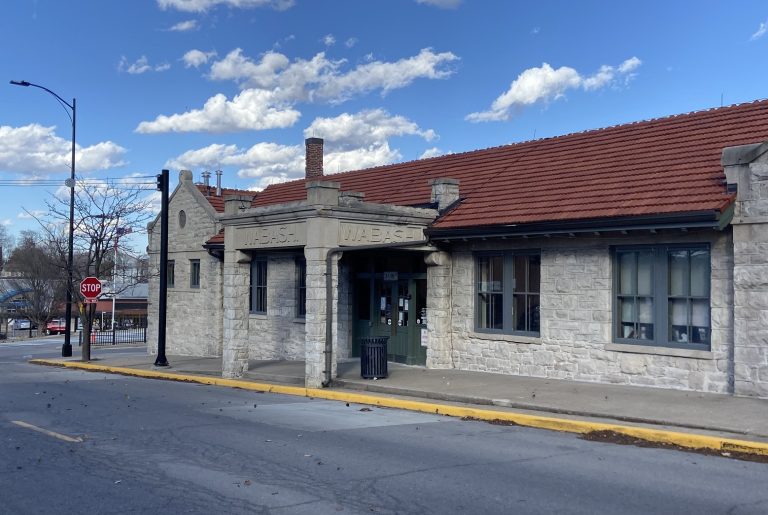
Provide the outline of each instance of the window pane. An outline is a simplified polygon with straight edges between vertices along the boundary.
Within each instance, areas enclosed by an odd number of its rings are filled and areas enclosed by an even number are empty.
[[[479,314],[478,327],[485,329],[503,329],[503,296],[499,294],[488,294],[482,293],[478,295],[478,316]]]
[[[515,294],[513,297],[513,327],[515,331],[526,331],[526,295],[520,294]]]
[[[669,341],[682,343],[689,342],[689,332],[688,299],[669,299]]]
[[[653,253],[649,252],[639,252],[638,254],[637,291],[638,295],[653,295]]]
[[[540,255],[533,255],[529,257],[529,267],[528,288],[528,292],[534,293],[538,293],[540,290],[540,275],[541,259]]]
[[[619,308],[621,315],[621,322],[635,322],[634,307],[634,299],[630,297],[631,298],[619,298]]]
[[[691,303],[691,341],[694,343],[709,343],[710,331],[709,308],[708,301],[700,300],[693,300]]]
[[[638,298],[638,322],[645,324],[653,324],[653,314],[654,310],[653,305],[653,298]]]
[[[539,332],[540,328],[539,301],[539,295],[523,294],[513,294],[512,318],[513,330],[527,332]]]
[[[503,292],[503,256],[483,256],[478,259],[478,290],[486,292]]]
[[[688,251],[670,251],[668,255],[669,269],[669,295],[674,296],[688,296],[688,290],[686,284],[686,279],[688,275]]]
[[[539,303],[540,299],[539,295],[528,295],[528,331],[539,332],[540,330],[540,305]]]
[[[618,337],[623,338],[635,338],[635,336],[634,298],[618,298],[618,309],[620,314],[619,327],[619,332]]]
[[[524,255],[514,256],[514,290],[517,292],[527,292],[528,290],[527,282],[528,274],[528,256]]]
[[[634,285],[635,252],[622,252],[618,254],[619,280],[619,293],[624,294],[635,294]]]
[[[709,296],[710,259],[710,254],[708,250],[693,250],[690,255],[691,260],[690,263],[691,272],[690,277],[690,287],[692,296],[705,297]]]

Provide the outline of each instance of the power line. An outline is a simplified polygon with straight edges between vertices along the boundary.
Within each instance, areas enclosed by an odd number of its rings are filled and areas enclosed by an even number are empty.
[[[106,186],[113,189],[130,189],[149,190],[156,185],[154,176],[134,176],[117,178],[112,177],[106,178],[82,178],[77,180],[77,184],[83,186]],[[41,178],[22,178],[20,179],[0,179],[0,186],[17,187],[54,187],[65,186],[65,182],[59,179]],[[146,179],[153,179],[151,182]]]

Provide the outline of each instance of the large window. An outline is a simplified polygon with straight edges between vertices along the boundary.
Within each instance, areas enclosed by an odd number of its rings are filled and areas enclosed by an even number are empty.
[[[200,259],[194,259],[190,261],[190,288],[200,288]]]
[[[249,311],[252,313],[258,313],[265,314],[267,311],[267,259],[253,259],[251,263],[250,289],[249,300]]]
[[[615,249],[615,276],[614,280],[615,302],[615,337],[617,342],[678,347],[707,350],[710,346],[710,253],[708,245],[679,246],[675,244],[661,246],[625,247]]]
[[[539,303],[540,295],[540,254],[536,252],[501,252],[497,253],[478,254],[476,258],[476,330],[483,332],[492,332],[538,336],[540,329]]]
[[[175,283],[175,260],[168,260],[167,263],[166,277],[167,283],[167,287],[174,287]]]
[[[295,282],[296,286],[296,300],[297,306],[296,313],[297,317],[302,318],[306,316],[306,259],[302,257],[296,259],[296,278]]]

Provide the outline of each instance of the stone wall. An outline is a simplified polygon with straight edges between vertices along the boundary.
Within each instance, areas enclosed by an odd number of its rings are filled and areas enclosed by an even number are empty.
[[[168,258],[175,262],[174,287],[168,287],[166,330],[166,354],[171,355],[221,356],[223,316],[222,301],[222,283],[223,263],[203,249],[202,245],[219,230],[212,214],[213,210],[204,208],[189,175],[187,184],[182,171],[182,184],[175,192],[169,204],[169,227]],[[158,218],[149,235],[149,250],[151,273],[149,286],[148,325],[148,350],[154,355],[157,351],[157,334],[159,277],[160,222]],[[193,258],[200,260],[200,288],[190,288],[190,262]],[[179,212],[185,211],[185,223],[181,228]]]
[[[305,319],[297,317],[296,278],[296,256],[290,255],[268,256],[267,267],[267,314],[250,314],[248,318],[248,354],[250,359],[269,360],[303,360],[305,349]],[[240,301],[244,301],[247,309],[248,296]]]
[[[505,244],[488,242],[455,248],[451,255],[452,270],[450,288],[436,288],[448,265],[430,268],[430,297],[437,293],[437,297],[430,299],[428,366],[454,367],[459,369],[536,377],[672,388],[726,393],[732,389],[732,374],[730,367],[733,321],[730,315],[733,297],[727,286],[731,279],[732,261],[730,232],[708,231],[694,234],[680,232],[673,236],[652,236],[610,239],[601,237],[530,239]],[[612,263],[610,247],[614,245],[679,243],[709,242],[711,246],[711,277],[712,335],[711,352],[612,344]],[[541,249],[541,337],[530,337],[478,333],[474,331],[474,251],[509,249]],[[446,315],[440,309],[450,298],[450,313]],[[450,328],[450,337],[445,337],[446,323]],[[450,364],[444,357],[450,355]]]
[[[734,356],[735,394],[768,397],[768,143],[727,149],[722,156],[729,185],[737,186],[737,198],[733,222],[734,256],[734,317],[735,321],[734,338],[735,343]]]

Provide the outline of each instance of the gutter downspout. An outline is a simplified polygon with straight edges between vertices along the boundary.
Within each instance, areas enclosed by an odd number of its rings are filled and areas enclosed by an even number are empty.
[[[393,249],[430,244],[428,239],[416,241],[398,244],[382,244],[358,246],[350,246],[336,247],[329,249],[326,258],[326,318],[325,347],[324,351],[325,357],[325,379],[322,383],[322,387],[327,387],[331,384],[333,322],[333,297],[332,282],[333,256],[338,252],[362,250]]]

